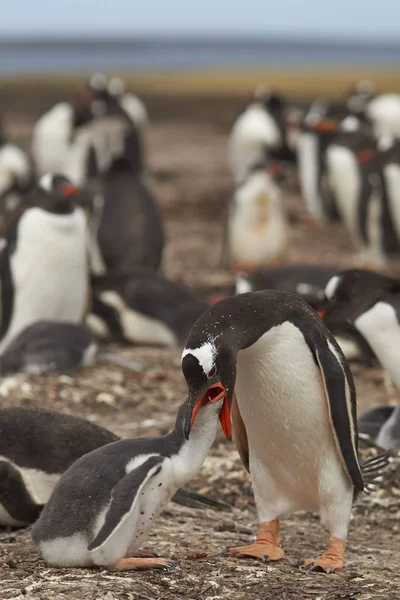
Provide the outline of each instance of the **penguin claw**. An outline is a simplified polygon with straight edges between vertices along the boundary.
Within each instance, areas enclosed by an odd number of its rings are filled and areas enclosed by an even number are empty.
[[[301,559],[291,563],[291,566],[298,567],[304,564],[305,561]]]
[[[304,571],[308,571],[313,569],[314,565],[314,562],[312,562],[308,564],[304,567],[303,568]]]
[[[265,564],[267,561],[269,557],[269,555],[265,554],[261,559],[261,561]]]
[[[332,566],[329,566],[326,572],[328,573],[326,574],[331,574],[332,572]]]

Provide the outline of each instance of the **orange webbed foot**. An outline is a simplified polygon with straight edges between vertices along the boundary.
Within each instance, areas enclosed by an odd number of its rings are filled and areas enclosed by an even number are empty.
[[[253,558],[261,560],[264,562],[276,561],[282,559],[284,556],[284,552],[280,545],[282,540],[278,537],[279,529],[279,521],[277,520],[261,523],[258,533],[256,542],[252,544],[245,546],[228,548],[225,553],[226,554],[233,557],[246,558]]]
[[[328,574],[340,572],[344,568],[344,564],[345,542],[333,536],[330,536],[328,544],[328,548],[326,552],[322,554],[320,558],[315,560],[310,559],[296,563],[296,566],[300,566],[303,571],[321,571]]]

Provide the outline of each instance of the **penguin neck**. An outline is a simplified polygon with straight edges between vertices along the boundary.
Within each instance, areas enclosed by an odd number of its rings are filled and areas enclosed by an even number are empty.
[[[175,479],[180,487],[198,473],[216,437],[219,417],[219,411],[221,402],[217,402],[218,406],[211,403],[201,408],[197,414],[191,430],[188,441],[184,436],[183,431],[184,420],[179,417],[179,413],[174,433],[180,435],[181,443],[178,453],[171,455]],[[184,406],[186,411],[186,402]]]

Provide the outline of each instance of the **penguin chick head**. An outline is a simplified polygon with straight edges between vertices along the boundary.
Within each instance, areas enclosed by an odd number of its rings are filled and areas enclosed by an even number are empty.
[[[54,175],[49,173],[42,176],[37,183],[37,192],[35,196],[34,204],[46,211],[58,214],[67,214],[73,211],[77,204],[77,197],[79,193],[79,189],[71,183],[68,179],[61,175]]]
[[[188,438],[196,416],[203,406],[223,400],[219,416],[222,428],[227,439],[231,439],[231,421],[230,412],[236,375],[236,363],[233,351],[218,347],[217,340],[200,343],[196,348],[191,344],[183,350],[182,361],[182,370],[187,383],[189,392],[185,427],[184,431],[186,438]]]

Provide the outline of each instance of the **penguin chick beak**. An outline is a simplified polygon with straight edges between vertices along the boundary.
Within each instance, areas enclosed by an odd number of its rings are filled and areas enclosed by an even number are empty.
[[[75,186],[68,184],[64,184],[66,185],[63,185],[60,191],[62,196],[65,197],[69,197],[74,196],[79,193],[79,189]]]
[[[214,403],[223,399],[223,402],[219,417],[222,429],[227,439],[230,440],[232,434],[230,409],[227,391],[221,382],[217,382],[208,388],[206,393],[195,405],[191,413],[186,420],[185,427],[185,431],[184,431],[186,439],[188,438],[197,414],[201,407],[210,403]]]

